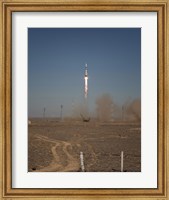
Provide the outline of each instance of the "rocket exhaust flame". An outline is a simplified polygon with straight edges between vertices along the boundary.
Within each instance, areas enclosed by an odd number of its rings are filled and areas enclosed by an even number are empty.
[[[87,99],[88,93],[88,77],[87,64],[85,66],[85,74],[84,78],[85,84],[84,91],[85,99]]]
[[[87,103],[88,91],[88,74],[87,63],[85,66],[84,82],[84,101],[85,99],[84,106],[84,110],[82,115],[82,113],[80,114],[82,118],[83,121],[85,122],[89,122],[90,121],[90,117],[89,116]]]
[[[88,92],[88,79],[89,78],[85,77],[85,98],[87,98]]]

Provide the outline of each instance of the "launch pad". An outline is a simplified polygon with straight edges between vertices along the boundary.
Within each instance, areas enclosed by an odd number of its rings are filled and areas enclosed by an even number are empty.
[[[90,121],[90,117],[86,117],[81,114],[81,115],[83,122],[89,122]]]

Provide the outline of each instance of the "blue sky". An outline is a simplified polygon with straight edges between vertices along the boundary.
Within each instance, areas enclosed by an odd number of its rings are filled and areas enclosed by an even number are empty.
[[[72,104],[77,105],[83,103],[84,97],[84,77],[85,63],[88,64],[89,85],[88,102],[90,112],[94,113],[96,105],[95,104],[96,99],[103,94],[109,94],[115,103],[121,106],[129,99],[141,98],[141,28],[29,28],[28,31],[28,113],[29,117],[41,117],[45,106],[46,110],[46,116],[51,117],[60,117],[60,106],[63,105],[63,112],[64,116],[68,116],[72,114]]]

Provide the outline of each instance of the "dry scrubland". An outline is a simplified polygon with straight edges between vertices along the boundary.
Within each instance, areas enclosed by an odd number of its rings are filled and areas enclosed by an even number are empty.
[[[84,156],[85,172],[120,172],[120,155],[121,151],[124,151],[124,171],[129,172],[137,172],[141,171],[141,131],[140,124],[136,123],[112,123],[103,123],[92,120],[90,122],[74,121],[58,121],[55,119],[31,119],[31,124],[28,128],[28,137],[29,135],[28,144],[28,171],[39,171],[44,172],[48,171],[57,172],[57,171],[64,172],[77,172],[81,171],[80,164],[80,152],[83,152]]]

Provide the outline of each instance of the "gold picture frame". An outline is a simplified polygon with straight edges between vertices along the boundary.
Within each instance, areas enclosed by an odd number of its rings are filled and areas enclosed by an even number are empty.
[[[169,48],[168,40],[169,38],[169,21],[167,15],[169,12],[169,2],[166,0],[162,1],[156,0],[141,1],[133,0],[120,1],[114,0],[102,0],[100,1],[94,0],[37,0],[36,2],[29,0],[0,0],[0,43],[2,44],[0,50],[0,81],[1,85],[0,96],[0,111],[1,115],[0,126],[0,173],[0,197],[6,199],[38,199],[98,199],[96,198],[105,199],[156,199],[160,200],[169,199],[169,192],[168,179],[169,179],[167,166],[169,165],[169,158],[168,129],[168,93],[169,77],[167,68],[169,61],[169,55],[167,55]],[[11,94],[12,90],[11,81],[11,69],[12,63],[11,54],[12,32],[11,34],[12,20],[12,13],[18,11],[18,12],[35,11],[100,11],[104,12],[109,11],[152,12],[152,11],[157,12],[158,20],[158,28],[157,32],[158,38],[158,62],[158,114],[158,176],[158,189],[75,189],[29,189],[31,188],[26,189],[12,188],[12,166],[11,168],[12,160],[12,155],[11,115]]]

